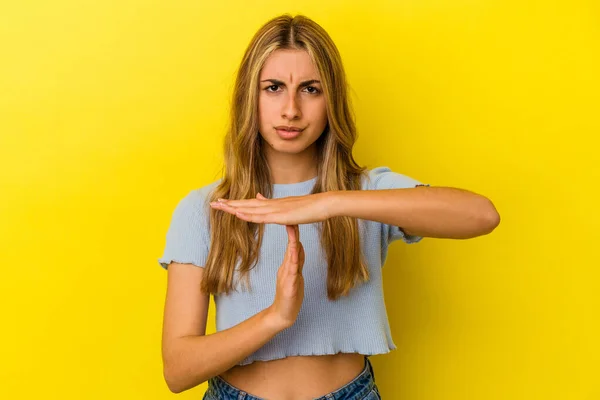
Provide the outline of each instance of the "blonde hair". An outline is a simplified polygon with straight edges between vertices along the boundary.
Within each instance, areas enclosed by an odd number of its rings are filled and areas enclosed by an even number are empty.
[[[208,197],[211,202],[219,198],[242,199],[254,199],[259,192],[269,199],[272,195],[269,168],[262,150],[262,138],[259,133],[258,106],[259,84],[259,74],[269,55],[277,49],[295,49],[307,51],[314,63],[320,76],[326,101],[328,122],[324,131],[317,141],[318,155],[318,176],[311,194],[329,191],[360,190],[362,177],[366,169],[355,162],[352,152],[357,136],[354,118],[347,92],[347,83],[340,55],[333,41],[323,28],[306,16],[285,14],[270,20],[257,31],[246,50],[238,70],[233,93],[229,127],[224,142],[224,161],[223,178]],[[239,260],[239,273],[250,287],[249,272],[257,263],[265,225],[243,221],[232,214],[210,208],[211,242],[201,290],[206,293],[229,293],[233,286],[234,271]],[[321,244],[328,261],[327,294],[329,299],[334,300],[349,293],[350,289],[358,283],[369,280],[369,274],[361,250],[358,226],[356,218],[341,216],[330,218],[320,224]]]

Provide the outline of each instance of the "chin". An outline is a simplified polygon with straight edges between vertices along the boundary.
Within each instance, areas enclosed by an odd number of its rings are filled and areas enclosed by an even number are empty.
[[[273,146],[271,146],[271,150],[283,153],[287,153],[292,154],[301,153],[306,150],[310,146],[304,141],[299,139],[297,140],[285,140],[277,137],[270,143],[273,143]]]
[[[282,143],[284,144],[278,144],[271,148],[273,150],[280,153],[293,154],[298,154],[304,152],[307,148],[307,147],[303,145],[287,143]]]

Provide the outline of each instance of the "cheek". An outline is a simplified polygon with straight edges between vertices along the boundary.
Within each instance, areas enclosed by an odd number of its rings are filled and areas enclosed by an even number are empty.
[[[311,111],[312,119],[320,125],[325,125],[327,121],[327,113],[326,104],[324,100],[311,105]]]
[[[258,112],[260,120],[261,125],[269,122],[272,117],[275,108],[273,102],[268,99],[263,98],[259,98],[258,108]]]

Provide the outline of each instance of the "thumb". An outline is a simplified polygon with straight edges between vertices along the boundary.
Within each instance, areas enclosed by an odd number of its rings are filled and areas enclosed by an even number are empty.
[[[262,194],[258,193],[256,197],[259,199],[266,200],[266,199]]]

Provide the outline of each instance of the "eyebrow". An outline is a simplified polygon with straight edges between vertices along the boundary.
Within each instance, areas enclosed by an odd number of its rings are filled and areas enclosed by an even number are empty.
[[[321,83],[319,80],[313,79],[311,80],[304,81],[299,84],[299,87],[303,87],[308,86],[315,83]],[[285,82],[275,79],[268,79],[260,81],[263,82],[270,82],[276,85],[285,86]]]

